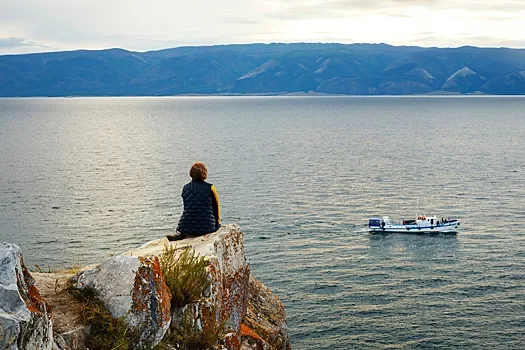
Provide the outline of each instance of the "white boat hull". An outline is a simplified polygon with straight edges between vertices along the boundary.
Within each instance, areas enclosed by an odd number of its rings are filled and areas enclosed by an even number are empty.
[[[440,225],[422,226],[415,224],[410,224],[406,225],[400,224],[387,224],[383,226],[369,227],[369,233],[409,233],[413,234],[434,233],[456,233],[460,221],[454,220],[454,221],[443,223],[438,224]]]

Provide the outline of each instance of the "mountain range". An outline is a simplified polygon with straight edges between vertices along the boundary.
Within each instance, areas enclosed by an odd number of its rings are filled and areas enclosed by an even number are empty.
[[[525,49],[461,47],[457,48],[427,48],[411,46],[396,47],[384,44],[334,44],[306,43],[276,44],[257,44],[184,47],[145,52],[135,52],[119,49],[92,51],[88,50],[0,56],[0,97],[27,96],[115,96],[205,94],[272,94],[303,93],[371,95],[446,94],[525,94]]]

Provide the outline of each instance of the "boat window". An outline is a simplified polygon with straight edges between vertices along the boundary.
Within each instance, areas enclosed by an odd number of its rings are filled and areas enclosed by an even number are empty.
[[[434,219],[431,219],[431,225],[435,224],[434,223]]]
[[[380,226],[380,222],[381,223],[379,219],[370,219],[369,222],[369,227],[376,226]]]

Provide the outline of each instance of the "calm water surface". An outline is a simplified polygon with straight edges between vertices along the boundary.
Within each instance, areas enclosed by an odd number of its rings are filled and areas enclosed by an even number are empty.
[[[39,264],[43,269],[98,262],[109,256],[172,232],[182,211],[181,188],[188,181],[187,170],[196,159],[206,163],[221,198],[223,222],[240,224],[246,236],[247,257],[255,275],[284,300],[294,349],[434,349],[525,349],[525,98],[509,97],[193,97],[173,98],[0,99],[0,240],[20,244],[30,264]],[[460,232],[455,236],[370,235],[365,231],[368,216],[414,217],[419,198],[419,213],[460,216]]]

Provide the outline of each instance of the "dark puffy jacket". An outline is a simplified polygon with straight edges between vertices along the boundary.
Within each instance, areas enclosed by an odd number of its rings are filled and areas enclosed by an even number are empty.
[[[177,227],[177,231],[186,234],[196,236],[214,232],[220,227],[220,209],[217,195],[212,184],[202,181],[192,181],[183,187],[182,195],[184,206],[184,210]]]

